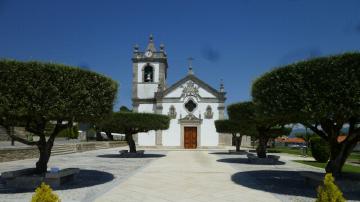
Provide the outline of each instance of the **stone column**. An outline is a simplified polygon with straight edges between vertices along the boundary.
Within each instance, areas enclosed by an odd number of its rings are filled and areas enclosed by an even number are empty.
[[[162,130],[158,130],[154,133],[156,134],[155,141],[156,146],[162,146]],[[158,114],[162,114],[162,110],[163,108],[161,103],[157,103],[156,106],[156,112],[154,113]]]
[[[223,133],[219,133],[219,146],[231,146],[232,144],[232,135],[230,134]],[[224,103],[219,103],[218,109],[219,115],[219,120],[225,119],[225,107]]]

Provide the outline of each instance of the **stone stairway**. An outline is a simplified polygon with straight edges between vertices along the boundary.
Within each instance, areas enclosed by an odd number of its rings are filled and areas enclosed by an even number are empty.
[[[64,144],[60,145],[54,145],[52,149],[51,155],[62,155],[67,154],[76,153],[76,149],[75,145],[71,144]]]

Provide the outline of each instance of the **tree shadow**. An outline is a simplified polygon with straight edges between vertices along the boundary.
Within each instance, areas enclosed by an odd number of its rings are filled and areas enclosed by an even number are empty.
[[[282,161],[278,161],[275,163],[270,163],[272,164],[266,163],[253,163],[255,162],[250,163],[247,158],[227,158],[223,159],[219,159],[216,161],[226,163],[243,164],[256,165],[283,165],[286,163]]]
[[[114,178],[113,174],[107,172],[96,170],[94,170],[80,169],[80,171],[74,180],[66,183],[57,188],[53,188],[53,190],[65,190],[89,187],[106,183],[112,181]],[[0,189],[0,194],[7,193],[19,193],[34,192],[34,189],[22,189],[6,188],[6,186],[4,181],[0,176],[0,188],[2,184],[4,188]]]
[[[241,150],[241,151],[237,153],[223,152],[212,152],[208,154],[223,155],[244,155],[248,154],[248,152],[244,150]]]
[[[291,171],[269,170],[259,170],[255,171],[238,172],[232,175],[231,179],[234,183],[250,188],[264,191],[279,194],[298,196],[308,197],[315,198],[316,194],[317,185],[313,185],[305,183],[305,178],[301,175],[299,171]],[[360,195],[355,191],[349,191],[347,192],[343,192],[345,198],[351,200],[360,200]],[[306,172],[317,175],[321,175],[322,173],[307,171]]]
[[[130,157],[128,156],[122,156],[119,154],[106,154],[102,155],[98,155],[97,157],[104,158],[158,158],[166,156],[167,155],[161,154],[143,154],[143,156]]]

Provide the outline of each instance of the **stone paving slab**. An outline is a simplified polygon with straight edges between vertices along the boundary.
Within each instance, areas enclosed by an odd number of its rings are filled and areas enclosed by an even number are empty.
[[[129,201],[143,201],[148,202],[152,201],[157,202],[166,201],[187,202],[230,201],[265,201],[269,202],[276,201],[281,201],[273,195],[266,192],[248,188],[237,184],[231,181],[231,176],[237,172],[234,168],[227,164],[222,164],[216,161],[217,159],[215,155],[209,155],[207,151],[186,151],[169,151],[166,157],[157,159],[151,163],[140,172],[137,173],[121,184],[96,199],[97,202],[110,201],[120,201],[124,202]]]
[[[154,159],[167,155],[165,152],[145,152],[145,154],[149,154],[143,158],[119,158],[119,150],[128,147],[123,147],[119,148],[104,149],[58,156],[52,156],[48,165],[50,167],[56,166],[62,168],[75,167],[84,170],[82,176],[80,176],[82,183],[68,186],[60,190],[54,190],[64,202],[82,201],[86,202],[94,200],[98,196],[116,186],[133,174],[137,172]],[[24,160],[0,163],[0,172],[15,170],[25,168],[34,167],[35,163],[37,159],[28,159]],[[5,193],[0,190],[0,202],[15,202],[30,201],[33,192],[21,193]]]

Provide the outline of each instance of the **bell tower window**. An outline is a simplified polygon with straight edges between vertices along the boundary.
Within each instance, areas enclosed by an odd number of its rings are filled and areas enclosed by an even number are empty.
[[[148,65],[144,68],[144,82],[153,82],[154,74],[154,70],[152,66]]]

